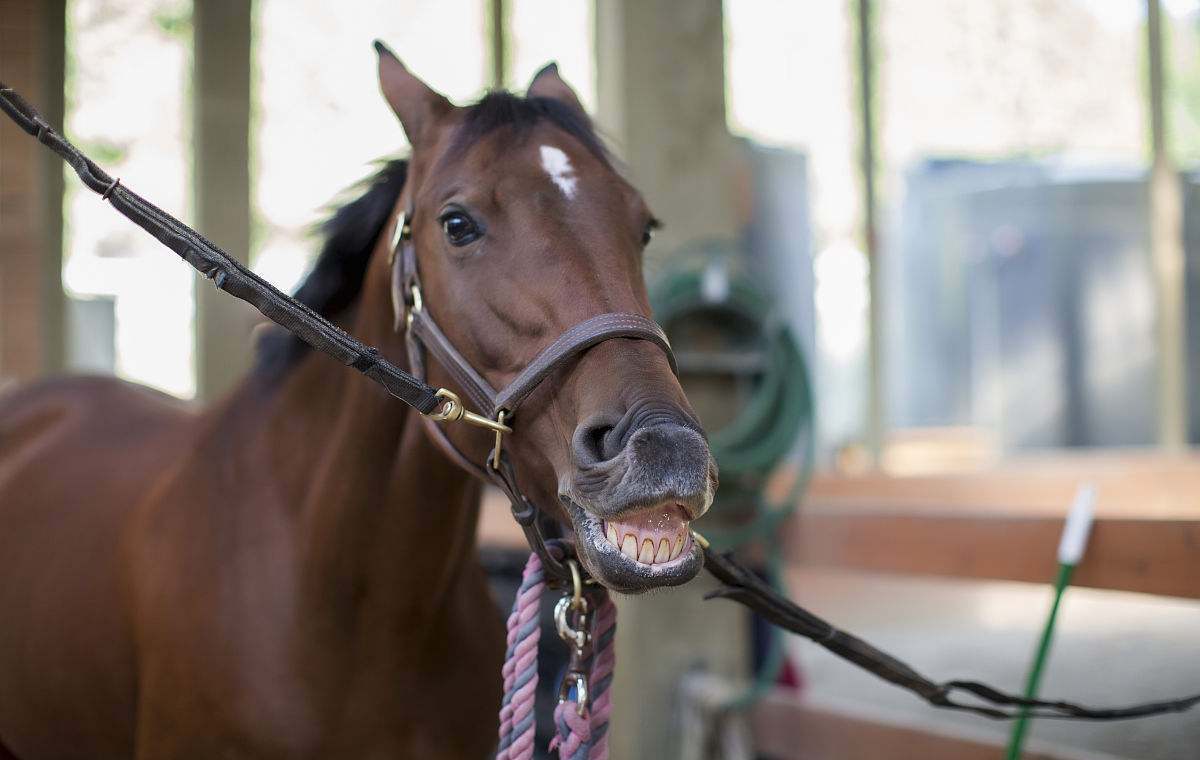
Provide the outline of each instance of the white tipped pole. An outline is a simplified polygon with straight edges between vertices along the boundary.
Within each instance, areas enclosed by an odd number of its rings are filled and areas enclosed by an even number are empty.
[[[1096,490],[1092,484],[1086,482],[1078,488],[1066,519],[1058,548],[1058,571],[1055,583],[1053,602],[1029,672],[1024,696],[1028,699],[1037,699],[1041,674],[1050,649],[1060,603],[1064,592],[1069,583],[1075,567],[1082,559],[1087,545],[1094,516]],[[1023,708],[1013,726],[1005,760],[1019,760],[1029,721],[1028,709]]]
[[[1082,560],[1085,551],[1094,517],[1094,510],[1096,498],[1096,489],[1091,483],[1079,486],[1065,523],[1058,549],[1058,560],[1060,564],[1074,566]]]

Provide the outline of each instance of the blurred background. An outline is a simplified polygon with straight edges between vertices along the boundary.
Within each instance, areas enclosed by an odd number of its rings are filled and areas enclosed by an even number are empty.
[[[722,500],[708,521],[725,546],[741,550],[800,602],[938,678],[977,677],[1018,692],[1049,604],[1061,518],[1080,484],[1096,486],[1099,524],[1064,606],[1042,693],[1104,706],[1200,692],[1200,457],[1200,269],[1200,0],[357,0],[336,5],[308,0],[0,0],[0,76],[116,177],[196,227],[285,291],[300,283],[317,248],[312,226],[379,158],[405,152],[404,136],[378,93],[372,39],[385,39],[417,75],[460,104],[498,86],[522,90],[540,66],[555,59],[665,226],[646,255],[656,310],[678,346],[690,393],[724,454]],[[81,188],[60,162],[6,122],[0,125],[0,386],[65,371],[110,373],[184,398],[211,399],[231,387],[250,362],[254,311],[213,290],[180,261]],[[686,589],[623,602],[613,744],[615,757],[999,758],[1008,726],[935,710],[798,640],[779,642],[733,610]],[[1200,716],[1186,714],[1118,724],[1035,723],[1027,758],[1190,758],[1200,756]],[[497,574],[521,542],[502,503],[486,510],[480,539]]]

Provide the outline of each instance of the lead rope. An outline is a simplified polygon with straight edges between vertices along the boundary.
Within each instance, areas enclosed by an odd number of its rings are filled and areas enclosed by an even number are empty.
[[[598,606],[594,621],[588,626],[586,598],[579,594],[565,594],[556,607],[556,624],[562,637],[572,644],[572,655],[553,717],[557,732],[550,745],[551,752],[557,750],[561,760],[608,760],[608,730],[611,711],[610,687],[615,666],[616,608],[605,589],[598,587],[588,595]],[[533,552],[526,564],[507,624],[507,651],[503,668],[504,694],[499,715],[499,741],[496,760],[532,760],[536,725],[534,705],[538,680],[538,645],[540,637],[540,603],[546,586],[541,559]],[[565,616],[574,613],[570,620]]]

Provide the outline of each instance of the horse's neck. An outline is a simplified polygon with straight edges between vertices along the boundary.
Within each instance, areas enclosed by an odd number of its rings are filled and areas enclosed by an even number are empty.
[[[412,629],[415,622],[431,621],[460,576],[460,567],[472,557],[480,487],[441,454],[424,433],[420,416],[364,377],[323,356],[310,356],[294,369],[278,397],[268,438],[280,487],[290,503],[298,505],[294,521],[301,560],[300,591],[342,636],[396,635],[391,623]],[[399,338],[390,332],[390,304],[372,303],[367,296],[350,331],[372,345],[381,346],[391,360],[400,361]]]

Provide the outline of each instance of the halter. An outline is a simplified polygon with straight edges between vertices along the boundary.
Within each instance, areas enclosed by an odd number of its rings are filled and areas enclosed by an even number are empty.
[[[433,440],[446,455],[477,479],[497,485],[508,497],[514,519],[519,523],[532,550],[539,556],[544,572],[561,585],[571,580],[571,571],[547,548],[552,542],[562,544],[564,556],[571,548],[560,540],[546,538],[540,509],[520,491],[513,463],[503,445],[504,435],[513,433],[513,421],[520,407],[539,386],[557,370],[562,369],[597,344],[616,338],[645,340],[661,348],[675,373],[679,372],[668,339],[659,325],[648,317],[631,313],[604,313],[571,326],[536,355],[511,383],[499,390],[494,389],[448,339],[427,308],[421,285],[412,228],[412,207],[396,216],[389,256],[394,329],[405,334],[410,374],[422,382],[426,380],[426,354],[431,355],[450,375],[478,412],[470,411],[458,394],[443,387],[434,393],[441,402],[440,408],[422,417]],[[485,462],[476,465],[455,446],[436,422],[459,421],[491,431],[495,437],[494,445]]]

